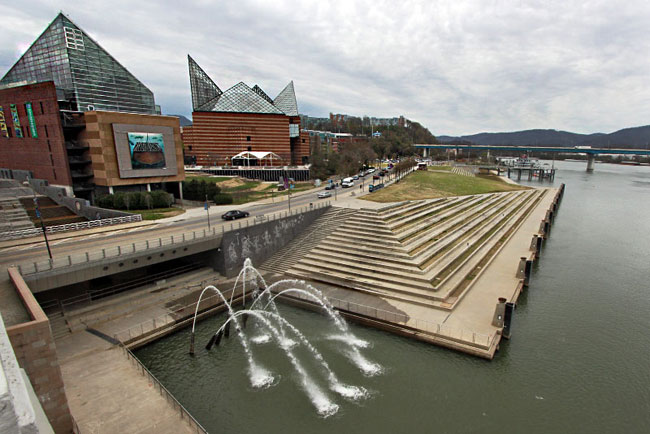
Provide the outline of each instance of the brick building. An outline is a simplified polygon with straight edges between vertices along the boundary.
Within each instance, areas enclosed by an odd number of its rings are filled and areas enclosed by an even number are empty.
[[[299,165],[308,163],[309,153],[309,135],[300,132],[300,120],[293,83],[289,83],[273,100],[258,86],[251,87],[241,82],[224,91],[217,86],[192,58],[188,56],[193,108],[193,126],[183,128],[182,136],[186,158],[196,164],[204,166],[226,166],[237,165],[238,161],[233,161],[233,157],[243,152],[270,152],[280,156],[271,163],[253,160],[246,162],[251,165],[272,164],[276,166]]]
[[[179,119],[175,117],[160,116],[152,92],[66,16],[60,13],[0,81],[0,168],[31,171],[34,178],[47,180],[49,184],[65,188],[69,196],[93,200],[95,195],[116,190],[141,190],[162,189],[179,194],[178,182],[184,179]],[[140,152],[138,148],[147,148],[149,152]]]

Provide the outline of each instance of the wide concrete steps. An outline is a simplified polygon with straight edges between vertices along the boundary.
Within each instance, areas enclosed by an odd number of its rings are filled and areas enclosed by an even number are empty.
[[[0,232],[7,232],[35,228],[34,224],[20,201],[15,198],[2,198],[0,201]]]
[[[527,190],[439,200],[428,204],[419,202],[404,204],[383,214],[391,215],[393,223],[386,222],[380,212],[365,210],[351,219],[324,239],[286,273],[293,277],[316,280],[326,283],[425,304],[440,303],[466,285],[497,250],[500,242],[543,195],[543,191]],[[362,217],[373,223],[363,226],[359,223]],[[407,215],[403,220],[398,219],[400,211]],[[401,235],[405,236],[405,242],[398,241]],[[355,231],[355,225],[364,227]]]
[[[90,305],[76,307],[72,306],[67,307],[64,315],[67,328],[73,331],[99,324],[106,321],[126,316],[155,305],[163,305],[183,297],[187,294],[202,289],[196,286],[201,282],[215,282],[222,277],[208,266],[197,270],[172,277],[156,283],[149,284],[94,302]],[[49,315],[50,318],[56,317],[56,313]]]
[[[431,307],[444,308],[443,299],[433,291],[418,290],[406,288],[398,284],[390,282],[379,283],[379,282],[361,277],[340,272],[323,270],[319,267],[311,267],[305,264],[299,263],[286,273],[288,276],[305,280],[311,280],[367,293],[377,296],[383,297],[415,304],[425,305]]]
[[[278,274],[283,274],[294,264],[304,257],[308,252],[319,244],[349,218],[356,213],[356,210],[345,208],[341,208],[332,206],[322,215],[317,219],[297,237],[281,250],[277,252],[266,261],[258,267],[261,271]]]

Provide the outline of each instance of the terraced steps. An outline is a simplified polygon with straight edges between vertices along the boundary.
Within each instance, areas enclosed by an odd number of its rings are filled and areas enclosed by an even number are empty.
[[[402,203],[382,210],[362,210],[344,222],[287,271],[288,276],[317,281],[405,301],[448,309],[457,298],[480,270],[481,264],[487,263],[517,224],[531,212],[547,190],[523,190],[510,192]]]
[[[299,235],[280,251],[277,252],[271,257],[257,268],[264,272],[268,272],[282,275],[293,265],[305,256],[310,250],[316,246],[348,219],[356,213],[356,210],[345,208],[341,208],[332,206]]]

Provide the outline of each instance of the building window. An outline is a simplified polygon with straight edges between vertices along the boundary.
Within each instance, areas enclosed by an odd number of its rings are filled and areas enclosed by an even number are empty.
[[[64,27],[66,47],[77,50],[85,51],[85,49],[82,32],[80,30],[68,27]]]
[[[43,103],[42,101],[38,102],[40,103],[41,114],[44,114],[44,108]],[[47,136],[47,131],[46,134]]]
[[[47,137],[49,137],[47,125],[44,125],[45,135]],[[303,141],[304,143],[304,140]]]
[[[189,152],[190,151],[192,151],[192,147],[190,144],[188,147]]]
[[[247,136],[247,139],[246,139],[249,143],[251,140],[251,136]]]

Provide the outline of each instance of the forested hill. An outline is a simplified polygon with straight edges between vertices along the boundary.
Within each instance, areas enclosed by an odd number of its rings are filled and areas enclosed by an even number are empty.
[[[583,146],[602,147],[647,148],[650,143],[650,125],[644,126],[623,129],[609,134],[598,133],[590,134],[581,134],[564,131],[536,129],[513,132],[489,133],[482,133],[471,135],[455,137],[442,135],[437,137],[441,143],[462,142],[484,145],[515,145],[524,146],[528,145],[535,146]]]

